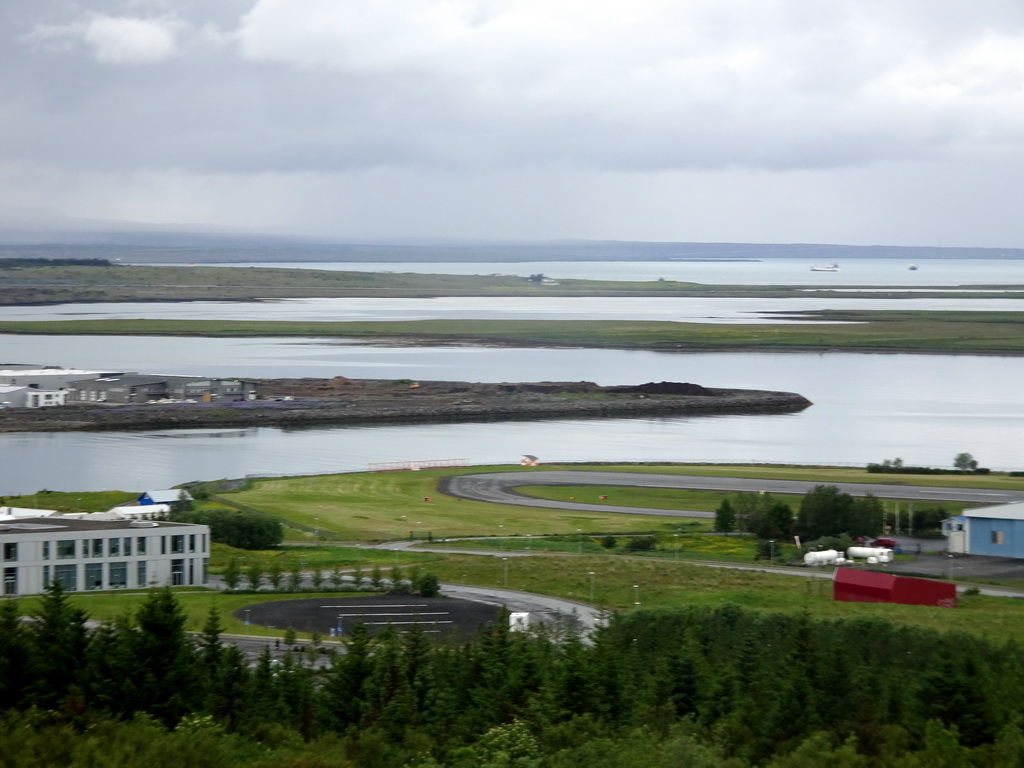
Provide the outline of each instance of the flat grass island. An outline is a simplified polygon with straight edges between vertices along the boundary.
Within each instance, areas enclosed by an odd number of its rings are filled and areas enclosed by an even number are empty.
[[[553,418],[621,417],[678,414],[790,413],[806,409],[812,402],[797,393],[760,390],[706,388],[698,384],[667,382],[605,387],[588,382],[486,383],[335,378],[329,379],[277,379],[260,381],[260,399],[233,402],[219,401],[115,405],[88,403],[36,409],[0,409],[0,432],[157,429],[248,426],[310,426],[518,420]]]

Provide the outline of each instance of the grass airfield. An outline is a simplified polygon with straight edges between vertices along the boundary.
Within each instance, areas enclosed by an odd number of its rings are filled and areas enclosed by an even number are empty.
[[[822,618],[856,617],[884,619],[943,630],[980,634],[997,641],[1017,638],[1024,613],[1023,601],[974,595],[962,597],[956,609],[834,602],[829,580],[730,568],[729,563],[753,565],[753,542],[737,537],[704,536],[709,521],[548,510],[459,500],[437,494],[438,479],[455,473],[521,470],[524,485],[531,494],[610,496],[606,503],[703,509],[717,507],[719,495],[708,491],[673,492],[671,498],[655,498],[647,488],[530,488],[530,469],[515,465],[385,473],[365,473],[251,480],[242,490],[219,494],[212,503],[238,504],[261,510],[319,531],[292,546],[256,553],[217,546],[212,563],[216,571],[233,557],[245,563],[279,558],[290,563],[297,559],[304,569],[360,568],[365,576],[374,567],[424,568],[447,582],[499,587],[509,588],[566,598],[619,611],[690,604],[713,605],[734,603],[758,610],[809,613]],[[537,469],[594,469],[810,480],[823,483],[892,480],[897,484],[1024,489],[1024,479],[995,474],[986,476],[879,476],[858,469],[817,467],[653,465],[633,466],[546,466]],[[216,606],[226,631],[274,635],[281,631],[244,626],[232,613],[248,604],[300,596],[283,593],[235,594],[197,591],[180,594],[191,629],[199,630],[211,605]],[[353,547],[411,537],[485,537],[484,546],[498,555],[401,552]],[[107,620],[132,610],[142,598],[140,593],[75,595],[73,599],[96,619]],[[660,552],[640,555],[610,554],[601,544],[601,535],[656,534]],[[90,494],[53,494],[68,508],[92,506]],[[718,560],[722,568],[694,564],[694,560]],[[32,495],[8,503],[28,506]],[[789,554],[780,542],[778,556],[783,561]]]

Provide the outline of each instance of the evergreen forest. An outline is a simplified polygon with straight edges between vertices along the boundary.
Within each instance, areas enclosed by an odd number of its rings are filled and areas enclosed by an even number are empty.
[[[997,645],[973,636],[938,632],[877,620],[820,621],[801,614],[764,613],[732,604],[616,614],[591,636],[509,632],[506,617],[464,641],[435,641],[415,630],[400,634],[387,630],[371,638],[359,625],[346,640],[346,653],[330,654],[306,648],[272,659],[269,649],[255,663],[220,638],[218,615],[212,607],[201,635],[186,634],[183,612],[169,590],[154,590],[134,614],[96,627],[55,585],[26,617],[15,600],[0,604],[0,766],[251,768],[514,767],[729,767],[986,766],[1024,766],[1024,654],[1016,644]]]

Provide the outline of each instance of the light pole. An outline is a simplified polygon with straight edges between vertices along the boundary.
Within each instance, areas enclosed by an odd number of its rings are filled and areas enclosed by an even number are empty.
[[[343,615],[338,615],[337,618],[336,632],[336,636],[340,638],[342,636],[343,626]]]
[[[250,610],[252,609],[245,609],[245,625],[248,626],[250,625]]]
[[[578,538],[578,554],[582,554],[582,529],[577,528]]]
[[[638,584],[633,584],[634,596],[634,608],[639,610],[640,605],[639,590],[640,588]]]
[[[589,573],[590,583],[590,602],[593,603],[594,599],[595,574],[595,572],[591,571],[587,573]]]
[[[501,550],[504,550],[503,531],[503,524],[499,524],[499,545]]]
[[[508,588],[508,557],[502,557],[504,569],[504,587]]]
[[[675,542],[675,559],[678,560],[679,556],[679,533],[673,534]]]
[[[773,540],[769,540],[770,548],[770,565],[773,566],[774,564],[774,548],[775,540],[771,539]]]

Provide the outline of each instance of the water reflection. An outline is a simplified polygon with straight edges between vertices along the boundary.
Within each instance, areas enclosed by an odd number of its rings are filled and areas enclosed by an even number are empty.
[[[66,490],[117,488],[134,491],[192,480],[262,474],[297,474],[365,470],[370,462],[465,457],[475,464],[514,463],[526,452],[551,461],[720,461],[858,465],[899,456],[907,462],[950,467],[955,454],[967,450],[992,469],[1024,469],[1024,391],[1017,384],[1024,376],[1024,358],[884,354],[728,353],[682,354],[604,350],[378,349],[325,345],[311,339],[298,346],[278,340],[193,340],[213,344],[195,348],[189,362],[170,367],[234,376],[251,367],[283,376],[325,375],[321,353],[330,357],[332,373],[368,377],[484,381],[586,380],[607,384],[676,380],[720,387],[759,388],[801,392],[815,404],[799,414],[540,421],[284,430],[266,428],[118,433],[0,434],[0,453],[4,458],[0,495],[47,488]],[[140,346],[125,354],[167,372],[167,346],[183,339],[125,339]],[[350,354],[362,359],[362,369],[348,364]],[[282,343],[293,356],[277,357]],[[48,362],[83,363],[54,356]]]

